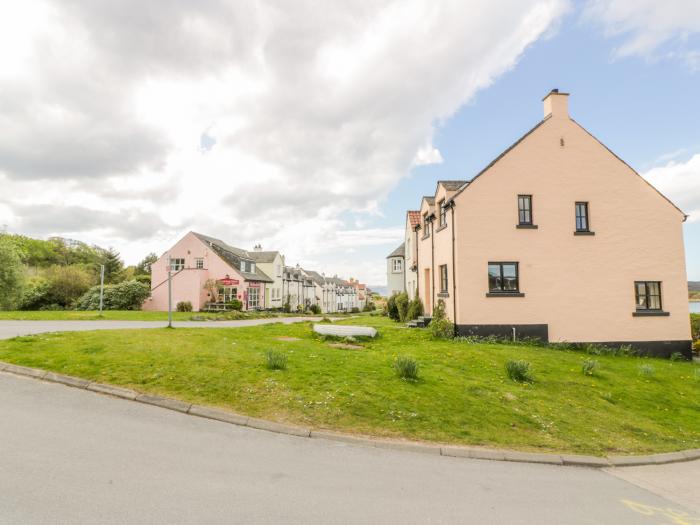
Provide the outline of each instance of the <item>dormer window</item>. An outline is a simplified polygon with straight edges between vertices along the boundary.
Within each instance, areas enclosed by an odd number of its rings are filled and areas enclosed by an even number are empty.
[[[442,227],[446,226],[446,214],[445,199],[442,199],[439,203],[439,226]]]
[[[426,212],[423,216],[423,238],[428,237],[430,234],[430,224],[428,218],[428,212]]]

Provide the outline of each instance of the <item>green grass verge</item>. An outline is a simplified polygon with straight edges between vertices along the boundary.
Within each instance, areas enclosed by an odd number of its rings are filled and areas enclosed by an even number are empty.
[[[599,365],[593,376],[582,374],[582,363],[591,357],[581,352],[541,347],[431,340],[427,331],[406,329],[380,316],[349,319],[348,323],[376,326],[381,336],[375,341],[360,341],[361,349],[351,349],[312,335],[309,323],[238,328],[103,331],[48,334],[0,341],[0,360],[40,368],[198,403],[226,408],[251,416],[338,431],[439,442],[495,446],[528,450],[599,454],[642,454],[700,447],[700,375],[693,363],[631,357],[594,356]],[[507,377],[505,366],[510,359],[530,362],[534,383],[515,383]],[[407,381],[398,377],[392,365],[398,356],[412,356],[419,364],[418,380]],[[287,356],[286,370],[268,370],[266,352],[276,350]],[[646,377],[638,367],[653,362],[654,374]]]

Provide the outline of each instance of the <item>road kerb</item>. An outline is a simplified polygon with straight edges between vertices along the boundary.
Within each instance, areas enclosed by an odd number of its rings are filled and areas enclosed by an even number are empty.
[[[602,468],[611,466],[610,461],[605,457],[590,456],[582,455],[561,455],[562,460],[564,465],[571,466],[587,467]]]
[[[533,453],[514,451],[505,451],[505,461],[520,462],[544,464],[557,465],[563,465],[563,461],[560,455],[551,454]]]
[[[138,402],[184,413],[188,412],[191,406],[191,404],[175,399],[147,394],[138,394],[135,399]]]
[[[278,433],[301,437],[310,437],[311,430],[308,428],[299,427],[256,418],[248,418],[247,425],[249,427]]]
[[[105,384],[91,382],[86,388],[88,390],[121,398],[131,400],[135,400],[138,395],[138,393],[132,390]]]
[[[47,372],[43,378],[44,380],[62,384],[76,388],[85,389],[90,383],[90,381],[74,377],[56,373],[52,372]]]
[[[46,371],[23,366],[10,364],[6,363],[3,371],[25,376],[30,377],[41,379],[46,375]]]
[[[210,419],[241,426],[247,426],[249,418],[241,415],[223,410],[197,405],[192,405],[189,410],[189,414],[200,417]]]

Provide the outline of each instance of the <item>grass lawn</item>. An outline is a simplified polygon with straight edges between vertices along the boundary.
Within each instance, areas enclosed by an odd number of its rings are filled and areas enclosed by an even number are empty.
[[[114,320],[167,321],[168,317],[167,312],[114,310],[104,310],[102,316],[96,311],[59,310],[61,311],[45,310],[47,311],[0,311],[0,321],[5,320]],[[173,311],[173,321],[189,321],[194,317],[196,321],[205,318],[209,320],[225,320],[229,314],[234,318],[249,319],[261,317],[284,316],[299,316],[299,314],[284,314],[280,313],[270,314],[263,312],[232,312],[228,314],[224,313],[188,312],[179,312]]]
[[[242,328],[125,330],[46,334],[0,341],[0,360],[40,368],[232,410],[249,415],[318,428],[380,436],[439,442],[493,446],[532,450],[599,454],[638,454],[700,447],[700,367],[692,363],[630,357],[596,356],[541,347],[431,340],[428,331],[407,329],[384,318],[367,316],[346,321],[378,327],[380,337],[358,349],[336,348],[312,335],[309,323]],[[536,381],[531,385],[512,382],[505,374],[505,363],[512,358],[530,361]],[[396,356],[412,356],[420,363],[418,382],[399,380],[391,366]],[[267,370],[264,355],[270,348],[283,352],[288,358],[287,370]],[[585,359],[596,359],[601,366],[594,376],[583,376],[581,366]],[[653,367],[651,375],[642,375],[639,366],[643,364]]]

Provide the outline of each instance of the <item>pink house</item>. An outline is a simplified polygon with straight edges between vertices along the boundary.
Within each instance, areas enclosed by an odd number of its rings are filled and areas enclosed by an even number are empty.
[[[235,299],[242,302],[244,310],[252,310],[265,308],[265,286],[274,281],[258,268],[253,257],[246,251],[229,245],[218,239],[193,232],[189,232],[169,250],[162,255],[151,267],[151,295],[143,305],[143,310],[162,311],[168,310],[168,260],[172,271],[172,304],[174,309],[178,302],[189,301],[195,311],[205,310],[209,307],[219,308]]]

